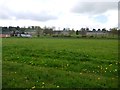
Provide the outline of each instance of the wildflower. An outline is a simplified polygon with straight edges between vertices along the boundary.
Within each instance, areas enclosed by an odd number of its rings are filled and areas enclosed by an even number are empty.
[[[59,86],[56,87],[59,88]]]
[[[114,79],[113,77],[112,80]]]
[[[117,71],[117,69],[114,70]]]
[[[45,84],[43,81],[42,84]]]
[[[107,66],[106,69],[107,71]]]
[[[34,86],[31,88],[34,89],[36,87]]]
[[[97,79],[100,80],[100,78]]]
[[[112,64],[108,65],[111,66],[112,66]]]
[[[66,65],[69,66],[69,64]]]
[[[44,88],[44,86],[41,87]]]
[[[82,75],[82,73],[79,74]]]

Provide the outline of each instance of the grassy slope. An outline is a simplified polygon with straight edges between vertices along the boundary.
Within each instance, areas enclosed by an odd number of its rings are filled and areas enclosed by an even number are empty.
[[[20,87],[31,88],[35,86],[36,88],[53,87],[117,87],[118,83],[118,79],[117,68],[118,60],[117,62],[118,57],[117,40],[107,40],[85,39],[46,39],[48,38],[41,39],[35,38],[31,39],[23,38],[11,38],[7,39],[3,39],[3,87]]]

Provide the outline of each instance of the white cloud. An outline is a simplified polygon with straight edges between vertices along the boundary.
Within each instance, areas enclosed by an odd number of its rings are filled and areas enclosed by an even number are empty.
[[[104,28],[114,27],[117,25],[118,19],[117,8],[116,5],[118,4],[113,2],[115,2],[119,1],[117,0],[108,0],[103,0],[105,1],[97,0],[90,0],[92,1],[86,0],[0,0],[0,26],[23,26],[38,25],[42,27],[46,25],[47,26],[54,26],[63,28],[64,27],[68,27],[72,28],[79,29],[82,27],[99,28],[101,28],[106,27]],[[105,22],[106,23],[102,23],[98,20],[95,19],[100,19],[101,14],[107,18]],[[106,3],[108,4],[104,3],[104,2],[108,2]],[[109,2],[111,2],[111,3],[107,3]],[[70,11],[72,10],[73,12]],[[90,3],[91,2],[93,3]]]

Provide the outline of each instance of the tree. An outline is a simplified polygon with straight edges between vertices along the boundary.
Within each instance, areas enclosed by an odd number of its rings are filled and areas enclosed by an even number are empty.
[[[113,36],[118,34],[118,32],[117,28],[110,28],[110,32]]]
[[[37,36],[38,37],[39,37],[42,31],[41,27],[39,26],[35,26],[34,29],[36,30]]]
[[[107,31],[105,27],[104,29],[103,27],[102,32],[106,32]]]
[[[69,35],[71,35],[75,34],[75,33],[74,29],[70,30],[69,31]]]
[[[63,28],[63,32],[64,31],[67,29]]]
[[[93,30],[91,31],[95,32],[97,30],[93,28]]]
[[[77,29],[76,34],[77,35],[79,35],[79,31]]]
[[[82,36],[86,36],[86,32],[85,28],[81,28],[81,34]]]
[[[99,32],[102,30],[98,29]]]
[[[45,27],[43,31],[44,34],[47,34],[52,35],[53,34],[53,30],[54,29],[50,28]]]
[[[89,31],[89,28],[87,26],[86,31]]]

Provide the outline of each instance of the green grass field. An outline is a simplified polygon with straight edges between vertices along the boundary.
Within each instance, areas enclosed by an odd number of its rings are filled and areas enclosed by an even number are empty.
[[[2,87],[5,88],[117,88],[118,86],[118,65],[120,62],[118,62],[118,42],[117,40],[113,40],[107,39],[109,40],[95,39],[64,39],[50,38],[52,39],[44,38],[3,38],[2,41],[2,61],[3,65],[2,68],[3,72],[2,73],[3,75],[2,80],[3,78]]]

